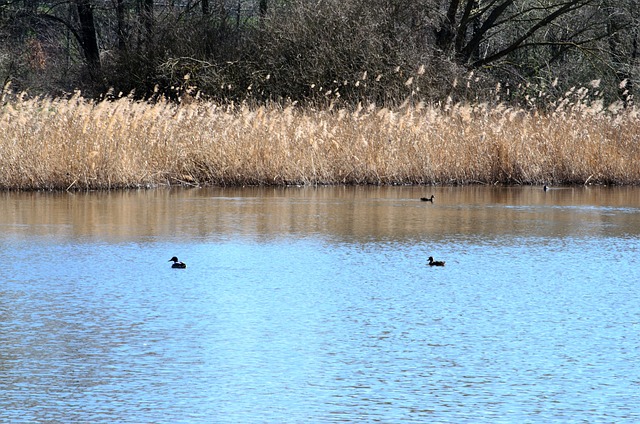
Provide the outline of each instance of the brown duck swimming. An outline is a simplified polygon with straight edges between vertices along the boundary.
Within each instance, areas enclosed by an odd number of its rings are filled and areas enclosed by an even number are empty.
[[[433,200],[435,196],[434,195],[430,195],[432,196],[428,198],[427,197],[423,197],[419,199],[422,201],[431,202],[433,203]]]
[[[178,260],[178,258],[174,256],[169,261],[169,262],[173,261],[174,262],[171,267],[174,268],[178,268],[183,269],[187,267],[186,264]]]
[[[431,266],[445,266],[445,262],[443,261],[434,261],[433,257],[429,257],[428,259],[429,261],[428,265]]]

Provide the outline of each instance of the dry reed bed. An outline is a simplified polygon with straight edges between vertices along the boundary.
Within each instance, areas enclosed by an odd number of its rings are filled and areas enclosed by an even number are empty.
[[[224,106],[203,102],[184,105],[137,102],[127,98],[96,103],[77,97],[69,99],[30,99],[5,102],[0,111],[0,189],[96,189],[142,187],[170,184],[217,185],[298,184],[498,184],[583,183],[640,184],[640,123],[636,108],[608,111],[598,106],[568,105],[546,115],[502,106],[445,104],[441,106],[406,106],[393,110],[373,106],[351,110],[318,110],[276,106]]]

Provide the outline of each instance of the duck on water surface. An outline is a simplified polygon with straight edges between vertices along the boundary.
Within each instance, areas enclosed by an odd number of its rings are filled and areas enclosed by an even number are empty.
[[[179,259],[175,256],[169,260],[169,262],[173,261],[174,263],[170,266],[173,268],[178,268],[183,269],[187,267],[186,264],[178,260]]]
[[[428,259],[429,261],[428,265],[431,266],[445,266],[445,262],[443,261],[434,261],[434,258],[430,256]]]

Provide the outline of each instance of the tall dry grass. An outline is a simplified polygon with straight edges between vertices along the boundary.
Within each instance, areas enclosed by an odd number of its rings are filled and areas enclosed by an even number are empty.
[[[327,108],[322,109],[270,106],[223,106],[203,101],[180,105],[162,102],[152,104],[124,98],[96,103],[77,96],[70,99],[5,99],[0,111],[0,189],[108,189],[180,184],[201,185],[314,184],[498,184],[585,183],[640,184],[640,122],[637,108],[605,108],[600,104],[561,103],[547,113],[487,104],[403,105],[394,109],[366,106],[351,110]]]

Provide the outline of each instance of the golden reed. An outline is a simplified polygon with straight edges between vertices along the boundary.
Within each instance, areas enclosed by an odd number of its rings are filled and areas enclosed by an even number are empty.
[[[279,106],[226,106],[200,101],[179,105],[167,102],[148,103],[125,98],[95,102],[76,96],[69,99],[6,99],[0,107],[0,190],[71,190],[151,187],[165,185],[402,184],[575,184],[579,183],[640,184],[640,122],[637,108],[603,107],[598,101],[590,105],[559,103],[555,109],[545,113],[497,105],[478,104],[404,105],[391,109],[371,105],[350,110],[330,108],[318,109]]]

